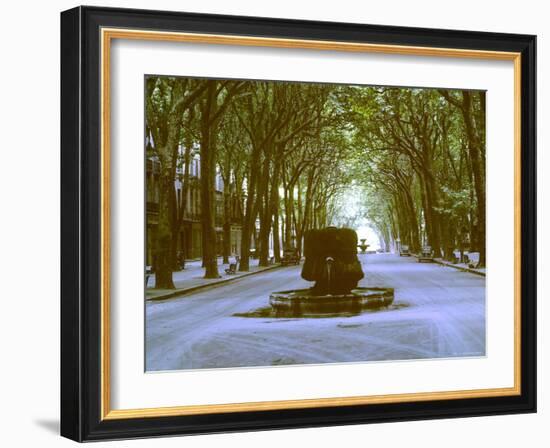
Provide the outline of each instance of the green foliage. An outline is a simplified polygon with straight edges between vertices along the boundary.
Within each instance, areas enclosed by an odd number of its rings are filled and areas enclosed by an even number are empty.
[[[399,238],[403,244],[414,246],[429,244],[437,251],[456,244],[458,229],[467,228],[472,234],[484,220],[485,140],[485,93],[454,90],[313,84],[288,82],[203,80],[167,77],[148,77],[146,81],[146,132],[153,137],[154,145],[148,146],[148,155],[154,154],[163,162],[175,163],[163,149],[170,138],[170,130],[177,130],[176,141],[192,147],[192,155],[200,154],[199,135],[204,124],[196,101],[204,101],[208,85],[215,82],[215,135],[214,162],[238,203],[242,221],[252,225],[260,219],[260,234],[269,236],[269,227],[281,224],[283,244],[290,244],[291,235],[298,243],[305,230],[334,223],[356,226],[360,220],[366,219],[386,245]],[[352,196],[359,204],[352,217],[345,202]],[[478,238],[484,245],[484,233]],[[181,169],[181,156],[176,162]]]

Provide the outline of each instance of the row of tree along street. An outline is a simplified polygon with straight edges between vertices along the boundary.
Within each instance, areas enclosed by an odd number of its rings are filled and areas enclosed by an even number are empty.
[[[415,251],[423,245],[430,245],[438,256],[451,257],[455,249],[479,250],[481,265],[485,259],[485,93],[476,91],[393,88],[278,82],[198,79],[150,76],[146,80],[146,114],[147,156],[159,164],[158,226],[154,243],[156,288],[173,288],[172,273],[175,264],[177,236],[181,230],[183,212],[190,182],[190,166],[193,158],[200,158],[200,189],[203,264],[206,278],[218,277],[215,218],[217,175],[223,179],[224,224],[222,253],[225,263],[231,254],[230,208],[238,213],[242,227],[239,270],[249,271],[251,242],[254,241],[260,265],[269,265],[271,237],[275,262],[279,261],[282,248],[295,247],[301,254],[304,232],[332,225],[350,225],[346,197],[350,189],[361,190],[362,208],[357,215],[368,220],[388,248],[398,239]],[[183,194],[176,195],[174,183],[179,169]]]

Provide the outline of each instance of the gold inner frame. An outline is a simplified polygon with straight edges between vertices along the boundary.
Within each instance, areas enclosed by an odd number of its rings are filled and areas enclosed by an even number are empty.
[[[121,419],[151,417],[194,415],[200,414],[323,407],[439,400],[521,395],[521,318],[521,126],[521,53],[492,51],[359,43],[204,34],[148,31],[129,29],[101,28],[101,37],[101,212],[101,294],[101,419]],[[222,45],[231,45],[374,53],[513,61],[514,65],[514,282],[514,387],[500,388],[344,397],[199,405],[128,409],[110,409],[111,390],[110,385],[110,218],[110,49],[112,39],[183,42]]]

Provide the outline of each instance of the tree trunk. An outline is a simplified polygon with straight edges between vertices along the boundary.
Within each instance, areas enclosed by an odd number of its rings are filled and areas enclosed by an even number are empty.
[[[441,256],[440,228],[439,215],[436,210],[437,202],[437,196],[435,190],[435,183],[431,169],[431,165],[426,162],[421,180],[424,186],[425,196],[424,206],[426,230],[429,244],[437,257]]]
[[[272,220],[273,238],[273,249],[275,262],[280,262],[281,255],[280,246],[279,221],[279,181],[281,166],[280,158],[277,158],[275,162],[272,176],[271,189],[269,201],[270,220]]]
[[[250,167],[247,184],[247,194],[244,217],[243,218],[241,245],[241,253],[240,257],[239,270],[245,272],[250,270],[250,244],[253,231],[255,227],[256,210],[255,197],[256,193],[257,173],[259,166],[260,149],[256,147],[253,147],[252,151]]]
[[[294,197],[294,184],[286,186],[288,187],[285,190],[285,207],[284,244],[284,248],[291,248],[294,244],[292,240],[292,220],[294,212],[293,213]]]
[[[201,191],[202,213],[201,219],[202,223],[203,241],[203,262],[205,270],[204,278],[219,278],[217,263],[216,248],[215,213],[215,180],[216,168],[215,161],[216,137],[215,126],[212,122],[213,109],[216,98],[216,83],[211,82],[208,86],[205,99],[202,110],[201,123],[201,156],[200,160],[201,164]]]
[[[231,252],[231,223],[232,215],[231,211],[232,193],[232,189],[230,181],[230,175],[229,158],[226,154],[225,168],[224,166],[224,190],[223,194],[224,204],[224,212],[223,235],[223,263],[228,265]]]
[[[240,257],[239,270],[244,272],[249,271],[250,267],[250,261],[249,263],[250,255],[251,227],[252,227],[250,222],[251,220],[250,215],[246,214],[243,220],[241,240],[241,253]],[[248,203],[251,200],[247,200],[247,210],[248,208]]]
[[[173,236],[172,241],[171,254],[175,268],[176,267],[178,271],[180,268],[177,255],[181,234],[183,222],[187,206],[187,197],[189,190],[189,182],[192,141],[190,138],[190,134],[189,130],[191,125],[191,119],[188,120],[188,129],[183,160],[184,168],[184,172],[182,180],[181,197],[178,199],[174,192],[174,221],[172,231]],[[187,255],[184,250],[183,257],[185,259]],[[175,177],[175,168],[174,170],[174,179]]]
[[[159,200],[158,226],[157,231],[157,247],[155,261],[155,289],[175,289],[172,277],[172,268],[173,266],[171,254],[171,248],[172,236],[170,216],[170,189],[173,188],[173,182],[170,182],[170,179],[168,175],[161,177]]]
[[[278,264],[281,260],[281,251],[279,221],[279,211],[277,206],[277,208],[273,215],[273,237],[274,257],[274,261]]]
[[[471,93],[463,90],[463,105],[462,109],[468,141],[468,148],[474,183],[474,187],[477,203],[477,237],[479,254],[479,266],[484,267],[486,263],[486,217],[485,194],[485,183],[484,179],[481,143],[480,139],[476,134],[473,121]],[[482,111],[483,116],[486,111]]]
[[[174,125],[174,123],[167,123],[167,143],[164,148],[159,148],[161,174],[159,177],[159,204],[155,266],[155,288],[160,289],[175,289],[172,277],[173,269],[173,261],[171,252],[173,235],[172,231],[173,227],[173,199],[174,187],[173,166],[176,163],[172,159],[174,153],[177,153],[177,149],[179,132],[179,127]]]
[[[405,201],[407,209],[409,226],[410,231],[409,234],[410,235],[409,240],[410,249],[414,252],[418,251],[420,247],[419,235],[419,231],[417,218],[417,214],[415,208],[414,203],[411,192],[408,188],[404,192]]]
[[[294,224],[296,231],[296,247],[299,254],[302,254],[302,242],[303,236],[304,222],[305,218],[304,209],[302,205],[302,192],[301,183],[299,179],[297,182],[298,191],[297,192],[297,215],[295,207],[293,208],[294,220]]]
[[[230,263],[229,258],[231,254],[231,226],[230,221],[229,223],[228,220],[223,224],[223,263],[228,265],[229,261]]]
[[[262,173],[258,187],[258,200],[261,201],[260,217],[259,244],[259,266],[269,266],[269,239],[270,231],[272,226],[270,205],[269,202],[269,183],[270,161],[267,153],[264,158]]]

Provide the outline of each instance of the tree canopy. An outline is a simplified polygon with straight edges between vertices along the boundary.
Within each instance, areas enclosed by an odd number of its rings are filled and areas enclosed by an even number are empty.
[[[196,79],[153,76],[146,79],[146,134],[154,142],[148,146],[148,155],[159,162],[161,184],[156,252],[157,287],[173,287],[171,275],[175,255],[174,240],[181,227],[185,199],[178,201],[174,192],[174,180],[179,167],[184,187],[189,183],[189,163],[197,155],[201,166],[202,251],[206,277],[217,277],[215,221],[215,177],[223,178],[223,255],[226,262],[230,251],[230,220],[237,216],[242,227],[239,270],[250,270],[250,247],[254,240],[260,266],[269,264],[269,242],[272,237],[275,261],[279,260],[282,248],[295,247],[301,252],[304,233],[308,230],[335,224],[355,226],[350,217],[343,219],[347,192],[354,191],[360,202],[357,216],[368,220],[388,251],[396,240],[416,251],[423,245],[430,245],[439,256],[451,257],[455,249],[480,251],[480,264],[485,263],[485,92],[476,91],[360,86],[282,82]]]

